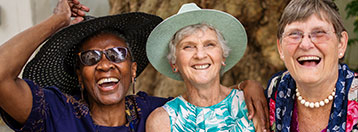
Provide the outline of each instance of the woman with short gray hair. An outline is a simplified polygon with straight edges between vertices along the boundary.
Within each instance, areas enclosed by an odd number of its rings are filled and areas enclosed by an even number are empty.
[[[150,114],[147,121],[146,130],[150,132],[166,131],[184,131],[188,132],[201,131],[230,131],[234,132],[249,131],[254,131],[254,125],[252,121],[248,119],[248,114],[242,90],[232,89],[220,84],[220,76],[234,66],[242,57],[246,48],[247,38],[245,30],[239,21],[234,17],[229,14],[217,10],[207,9],[201,9],[194,4],[184,4],[180,9],[179,13],[165,20],[154,29],[148,39],[147,46],[147,54],[150,62],[161,73],[173,79],[184,81],[187,90],[183,94],[168,102],[163,106],[158,108]]]

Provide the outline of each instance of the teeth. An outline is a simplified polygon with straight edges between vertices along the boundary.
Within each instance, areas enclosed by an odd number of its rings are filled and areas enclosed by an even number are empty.
[[[196,65],[194,66],[196,70],[197,69],[204,69],[209,67],[209,64],[205,64],[207,65]]]
[[[96,83],[98,83],[100,85],[104,83],[108,83],[112,82],[117,83],[119,80],[116,78],[104,78],[100,80]]]
[[[309,56],[305,57],[302,57],[298,58],[298,61],[306,61],[319,60],[320,58],[316,56]]]

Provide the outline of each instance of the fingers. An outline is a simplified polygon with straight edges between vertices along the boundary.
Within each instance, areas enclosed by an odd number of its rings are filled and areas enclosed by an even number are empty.
[[[260,107],[256,109],[259,110],[260,110],[260,109],[264,111],[260,112],[257,112],[257,115],[258,113],[260,119],[260,123],[262,127],[261,127],[263,131],[268,130],[269,130],[269,128],[268,115],[265,114],[269,112],[268,111],[265,107],[263,103],[262,105],[261,101],[257,106]]]
[[[270,124],[269,120],[270,116],[269,118],[269,110],[267,102],[266,101],[265,99],[265,102],[267,103],[265,103],[262,104],[265,111],[265,115],[266,119],[265,124],[265,129],[268,130],[270,129],[270,125],[269,122]]]
[[[81,4],[71,4],[73,5],[69,7],[73,7],[71,8],[79,10],[81,11],[85,11],[88,12],[90,9],[88,7]]]
[[[68,3],[69,7],[70,5],[71,11],[71,16],[74,17],[81,16],[85,16],[85,12],[88,12],[90,9],[86,6],[82,5],[78,0],[69,0]]]
[[[73,6],[81,10],[88,12],[90,9],[86,6],[85,6],[82,4],[77,4]]]
[[[266,116],[266,113],[267,109],[263,109],[266,107],[259,101],[255,101],[255,105],[253,106],[256,112],[256,113],[253,118],[253,119],[255,126],[256,131],[262,131],[264,132],[269,130],[269,123],[267,122],[268,120],[268,116]]]
[[[255,110],[255,114],[256,115],[252,114],[254,117],[252,118],[258,118],[257,124],[258,122],[259,129],[262,129],[262,131],[268,131],[269,129],[269,115],[267,102],[265,96],[263,95],[264,94],[259,92],[258,95],[251,99],[253,110],[254,112]]]
[[[245,99],[246,104],[247,103],[248,112],[249,116],[248,114],[248,119],[250,120],[254,117],[255,113],[255,109],[253,105],[253,101],[250,99],[252,98],[248,99]]]
[[[265,132],[268,130],[264,128],[264,124],[263,126],[260,118],[259,120],[260,117],[258,117],[257,113],[252,120],[254,124],[255,130],[257,132]]]
[[[72,6],[77,5],[81,3],[77,0],[68,0],[68,3],[70,7],[74,7]]]
[[[260,127],[264,130],[262,131],[268,130],[270,129],[269,122],[269,115],[268,106],[266,98],[256,98],[254,104],[254,105],[256,112],[260,119],[260,123],[262,126]],[[265,97],[264,95],[260,95],[260,97]]]
[[[78,15],[77,14],[72,12],[71,15],[73,17],[77,17]]]
[[[256,112],[260,114],[259,115],[261,119],[260,119],[263,126],[261,127],[264,129],[268,130],[270,129],[269,122],[269,111],[268,104],[266,98],[258,98],[256,104],[257,102],[257,106],[255,103],[255,108],[256,106],[258,107],[254,109],[258,111]],[[265,97],[265,95],[263,94],[261,95],[259,96],[261,97]]]
[[[75,4],[79,4],[80,3],[79,0],[69,0],[67,1]]]
[[[82,17],[75,17],[71,22],[71,24],[75,24],[80,22],[84,20],[84,18]]]
[[[73,8],[71,9],[72,13],[72,17],[83,16],[86,14],[82,11],[76,8]]]
[[[254,117],[253,122],[255,130],[255,132],[261,132],[262,130],[262,129],[258,122],[260,122],[255,118]]]
[[[267,101],[263,91],[264,90],[260,83],[256,81],[250,80],[246,80],[241,83],[241,88],[243,89],[245,98],[245,102],[246,102],[249,114],[248,119],[253,119],[258,124],[255,126],[260,126],[257,128],[263,131],[269,130],[269,114],[268,110]]]

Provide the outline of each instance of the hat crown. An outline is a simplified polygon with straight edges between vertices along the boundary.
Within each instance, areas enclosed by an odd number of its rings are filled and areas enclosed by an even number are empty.
[[[177,14],[179,14],[191,11],[201,10],[200,6],[199,8],[195,3],[190,3],[186,4],[183,4],[179,10]]]

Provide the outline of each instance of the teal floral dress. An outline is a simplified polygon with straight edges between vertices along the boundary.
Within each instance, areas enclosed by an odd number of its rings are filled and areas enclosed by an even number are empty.
[[[233,89],[229,95],[223,100],[217,104],[207,107],[199,107],[189,103],[181,96],[178,97],[166,103],[163,107],[169,114],[171,130],[173,132],[219,132],[217,131],[226,132],[247,132],[251,131],[254,132],[254,126],[252,121],[248,119],[248,113],[244,98],[243,92],[236,89]]]

